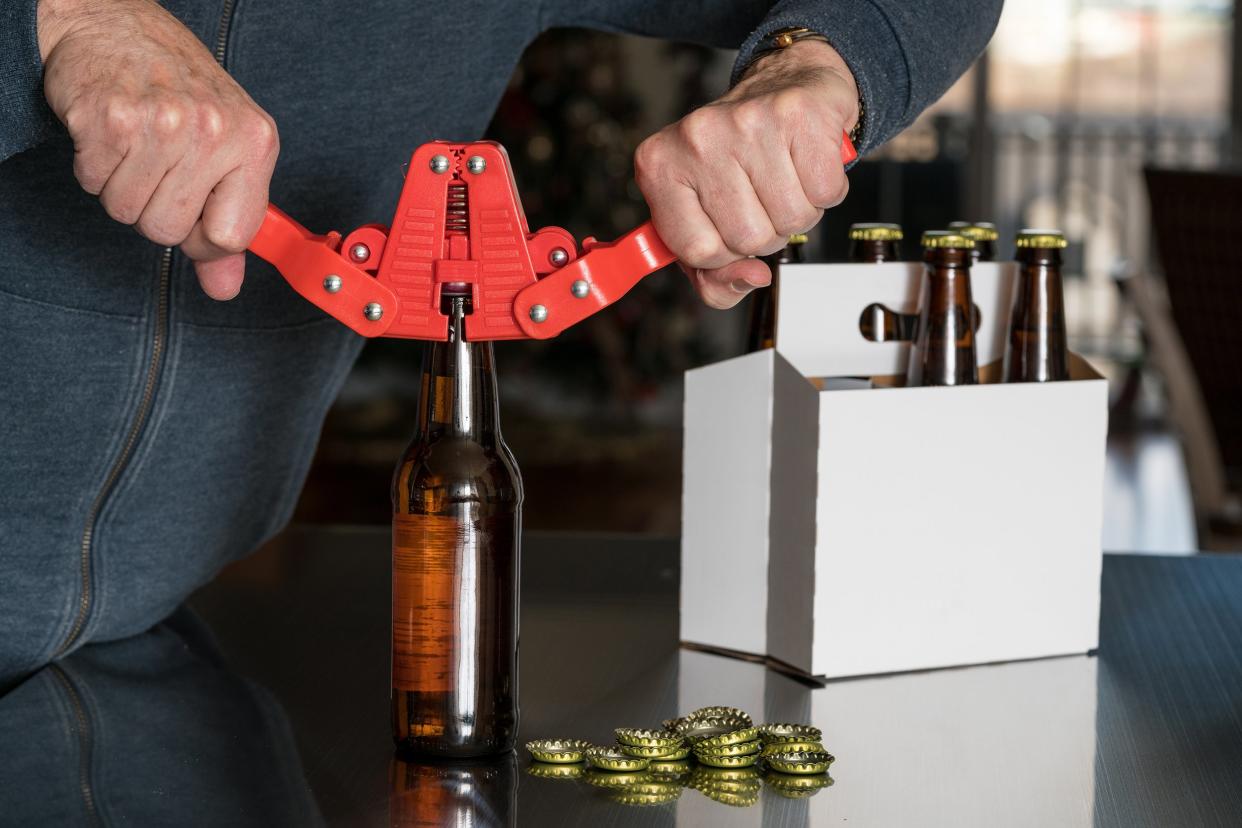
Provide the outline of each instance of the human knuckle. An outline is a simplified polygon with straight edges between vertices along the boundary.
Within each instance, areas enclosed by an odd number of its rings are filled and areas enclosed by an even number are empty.
[[[139,107],[129,100],[121,98],[112,98],[102,105],[102,124],[108,136],[115,139],[128,137],[137,131],[141,122]]]
[[[705,156],[710,154],[716,142],[717,132],[717,125],[716,118],[703,110],[698,110],[682,119],[679,125],[679,135],[684,145],[692,152],[700,156]]]
[[[658,135],[653,135],[642,141],[635,150],[634,158],[635,176],[640,183],[653,180],[656,176],[665,152],[664,144]]]
[[[137,200],[127,195],[112,195],[105,193],[101,198],[101,203],[106,213],[114,220],[127,225],[133,225],[138,219],[141,214],[142,206]]]
[[[236,223],[228,222],[209,222],[204,227],[204,234],[208,242],[218,248],[231,252],[239,252],[245,249],[246,241]]]
[[[203,101],[198,103],[195,113],[196,127],[200,138],[210,141],[218,141],[226,132],[227,121],[222,107],[212,101]]]
[[[98,195],[101,191],[108,178],[108,171],[96,162],[81,160],[75,160],[74,167],[74,174],[81,187],[87,192],[93,195]]]
[[[723,248],[721,243],[718,239],[702,237],[691,238],[685,245],[682,258],[690,265],[696,267],[703,267],[719,258]]]
[[[766,106],[762,105],[757,101],[748,101],[733,108],[731,118],[734,129],[743,135],[748,137],[761,135],[771,129],[770,116]]]
[[[764,255],[772,251],[779,238],[775,233],[757,226],[748,224],[736,230],[729,242],[730,248],[743,255],[750,256]]]
[[[779,91],[774,94],[770,103],[772,112],[776,119],[785,124],[800,124],[806,119],[810,108],[806,92],[797,86]]]
[[[178,245],[188,236],[191,224],[187,221],[178,218],[158,215],[149,217],[145,214],[135,225],[138,232],[146,238],[158,244],[165,246],[173,246]]]
[[[848,179],[842,175],[834,190],[833,197],[829,206],[835,206],[843,202],[848,195],[849,187]]]
[[[247,120],[245,131],[248,141],[256,153],[262,156],[266,156],[277,151],[279,146],[279,136],[275,122],[268,116],[260,112],[256,112]]]

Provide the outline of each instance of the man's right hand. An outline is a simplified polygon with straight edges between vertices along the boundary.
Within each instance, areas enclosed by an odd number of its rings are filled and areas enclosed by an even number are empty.
[[[177,246],[193,261],[203,290],[214,299],[230,299],[239,292],[244,274],[244,251],[260,227],[268,200],[268,186],[279,148],[275,122],[228,75],[198,39],[175,18],[151,0],[38,0],[38,38],[45,66],[44,91],[53,112],[64,123],[75,145],[74,175],[86,191],[98,195],[107,214],[160,245]]]

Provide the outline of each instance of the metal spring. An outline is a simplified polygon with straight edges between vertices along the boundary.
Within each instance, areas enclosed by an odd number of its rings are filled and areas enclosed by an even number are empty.
[[[464,182],[457,181],[448,185],[447,192],[447,202],[445,231],[449,235],[467,235],[469,231],[469,217],[467,187]]]

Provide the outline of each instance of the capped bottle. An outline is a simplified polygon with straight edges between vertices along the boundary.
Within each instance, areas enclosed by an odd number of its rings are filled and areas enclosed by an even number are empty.
[[[518,604],[522,487],[518,466],[501,436],[491,342],[471,343],[463,337],[467,298],[454,295],[445,299],[451,313],[448,340],[425,346],[415,435],[396,469],[393,477],[391,718],[394,740],[401,754],[465,757],[503,753],[513,748],[517,725]]]
[[[901,225],[892,223],[856,223],[851,225],[848,232],[849,246],[849,262],[854,263],[880,263],[901,261],[898,246],[903,237]],[[880,303],[873,303],[862,310],[859,321],[859,329],[865,339],[878,342],[910,339],[909,329],[916,317],[894,311]]]
[[[849,246],[849,261],[856,263],[875,263],[901,261],[898,244],[904,237],[900,224],[888,223],[856,223],[851,225],[848,232]]]
[[[771,281],[768,286],[756,289],[752,292],[749,309],[746,351],[750,353],[774,347],[776,327],[776,321],[780,266],[784,264],[804,262],[804,247],[808,240],[807,234],[795,234],[788,237],[786,246],[776,253],[761,257],[771,270]]]
[[[974,241],[975,246],[972,252],[972,262],[990,262],[996,260],[996,245],[999,235],[995,225],[989,222],[972,222],[956,221],[951,222],[948,229],[961,234]]]
[[[1016,256],[1019,265],[1018,278],[1014,290],[1002,367],[1002,382],[1043,382],[1069,379],[1068,352],[1061,269],[1062,253],[1067,243],[1062,233],[1057,230],[1024,229],[1015,238]]]
[[[925,272],[922,285],[916,338],[911,348],[907,374],[907,386],[951,386],[978,383],[978,378],[972,314],[973,306],[970,283],[971,252],[975,241],[955,231],[927,231],[923,236]]]

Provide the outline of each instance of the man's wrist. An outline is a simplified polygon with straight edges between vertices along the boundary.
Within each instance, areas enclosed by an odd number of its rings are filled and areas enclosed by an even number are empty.
[[[863,124],[863,105],[857,84],[848,65],[832,45],[821,36],[796,39],[758,52],[743,71],[735,89],[741,90],[753,84],[762,84],[766,77],[800,75],[810,71],[830,73],[850,90],[848,103],[841,102],[837,108],[844,120],[844,128],[857,146]],[[771,37],[776,42],[780,32]]]
[[[36,21],[37,35],[41,59],[45,61],[65,35],[78,23],[101,10],[107,0],[37,0],[36,11]]]

